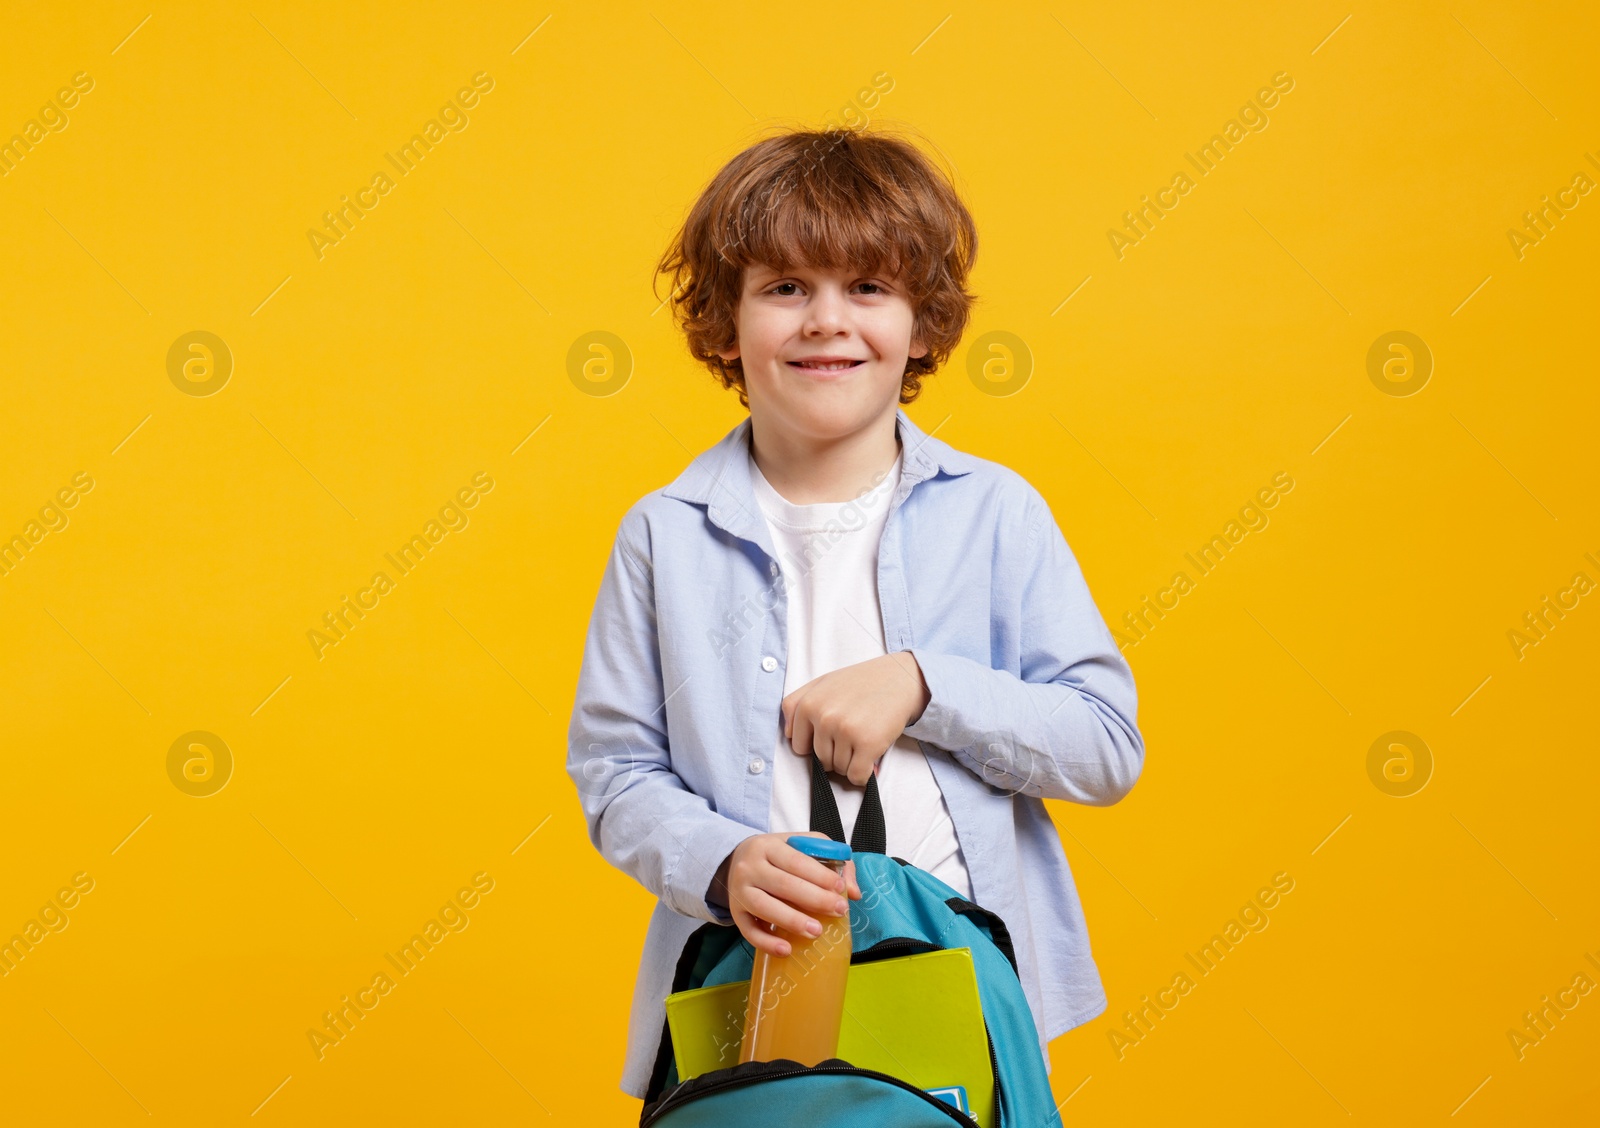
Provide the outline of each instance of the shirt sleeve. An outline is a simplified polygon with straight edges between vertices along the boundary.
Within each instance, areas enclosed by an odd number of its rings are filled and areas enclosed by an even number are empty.
[[[651,570],[629,539],[630,514],[622,523],[605,570],[588,629],[568,737],[567,771],[577,788],[590,839],[607,861],[629,874],[679,914],[727,924],[727,912],[706,903],[707,891],[721,862],[739,842],[760,831],[716,812],[706,798],[691,791],[674,770],[665,717],[665,701]]]
[[[1132,675],[1092,599],[1077,562],[1042,497],[1033,492],[1027,509],[1032,516],[1023,567],[1018,614],[1021,677],[962,656],[911,647],[929,689],[930,701],[920,717],[904,732],[950,752],[957,762],[999,790],[1092,805],[1114,804],[1132,788],[1142,769],[1145,745],[1136,724],[1136,693]]]

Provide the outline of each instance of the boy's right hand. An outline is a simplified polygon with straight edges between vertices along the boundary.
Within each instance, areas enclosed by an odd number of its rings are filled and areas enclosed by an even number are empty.
[[[820,936],[821,924],[817,917],[838,917],[847,914],[846,895],[855,900],[861,897],[851,862],[842,875],[787,844],[788,832],[755,835],[742,841],[729,856],[726,883],[729,913],[743,936],[756,948],[780,957],[790,955],[790,942],[771,930],[770,924],[797,936]]]

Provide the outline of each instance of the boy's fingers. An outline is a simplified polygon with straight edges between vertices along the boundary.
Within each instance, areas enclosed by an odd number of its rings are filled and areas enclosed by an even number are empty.
[[[791,954],[791,948],[788,942],[778,935],[768,930],[758,918],[750,918],[757,923],[751,933],[746,935],[753,947],[767,952],[771,955],[782,957]]]
[[[852,748],[849,753],[849,760],[845,774],[852,784],[859,787],[865,785],[871,773],[872,763],[871,758],[861,748]]]
[[[843,894],[830,888],[824,889],[801,877],[779,870],[774,870],[771,874],[763,877],[758,888],[792,907],[820,917],[842,916],[848,908],[843,905]]]
[[[814,748],[826,771],[835,772],[839,769],[835,761],[836,747],[832,737],[822,729],[814,729],[812,739]]]
[[[862,894],[857,881],[855,864],[853,860],[846,862],[844,875],[849,896],[853,899],[861,899]]]
[[[809,937],[820,934],[820,923],[781,900],[759,889],[752,889],[746,898],[752,913],[761,919],[771,922],[779,928],[797,936]],[[814,924],[817,931],[811,930]]]
[[[768,857],[769,863],[775,868],[803,879],[814,886],[833,891],[837,891],[840,875],[821,862],[804,854],[786,843],[781,843],[781,849]],[[817,832],[818,838],[824,836]]]
[[[796,752],[810,753],[810,733],[814,728],[807,711],[803,707],[803,699],[809,688],[811,683],[807,683],[784,698],[784,713],[786,718],[785,735],[795,742]],[[802,738],[801,733],[802,728],[807,734]],[[801,739],[805,740],[804,744],[799,743]]]
[[[792,749],[798,755],[805,756],[810,754],[813,749],[814,731],[809,719],[802,713],[797,712],[792,721],[789,734]]]
[[[801,695],[804,690],[798,690],[787,698],[784,710],[785,722],[785,737],[792,737],[795,731],[804,721],[801,707]]]
[[[825,879],[811,875],[815,875],[815,870],[809,866],[804,866],[805,872],[799,875],[809,880],[820,881],[830,890],[841,891],[847,887],[843,874],[837,874],[828,867],[822,866],[829,876]],[[821,831],[808,831],[799,836],[820,838],[825,840],[829,837]],[[802,853],[799,857],[806,862],[815,861]],[[847,861],[846,868],[851,867],[854,863]],[[794,852],[799,855],[799,850]],[[816,865],[822,865],[818,861]]]
[[[730,883],[728,889],[730,915],[734,916],[736,923],[741,913],[747,916],[755,916],[749,901],[751,887],[742,883],[738,884]]]
[[[735,918],[741,933],[755,948],[777,956],[785,956],[790,954],[788,942],[770,930],[765,922],[749,913],[738,913]]]

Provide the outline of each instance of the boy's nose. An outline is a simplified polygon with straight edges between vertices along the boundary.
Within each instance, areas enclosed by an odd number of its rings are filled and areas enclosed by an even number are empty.
[[[816,294],[808,306],[806,324],[805,328],[808,335],[836,333],[845,323],[845,308],[843,296],[825,288]]]

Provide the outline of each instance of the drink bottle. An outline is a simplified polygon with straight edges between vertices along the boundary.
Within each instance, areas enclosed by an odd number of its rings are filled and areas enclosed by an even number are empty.
[[[771,930],[791,944],[789,956],[774,956],[759,948],[755,954],[739,1062],[790,1059],[809,1066],[836,1056],[852,948],[848,901],[844,916],[818,918],[823,930],[817,937],[797,935],[770,925]],[[840,874],[853,854],[849,845],[829,839],[795,834],[787,839],[788,844]]]

